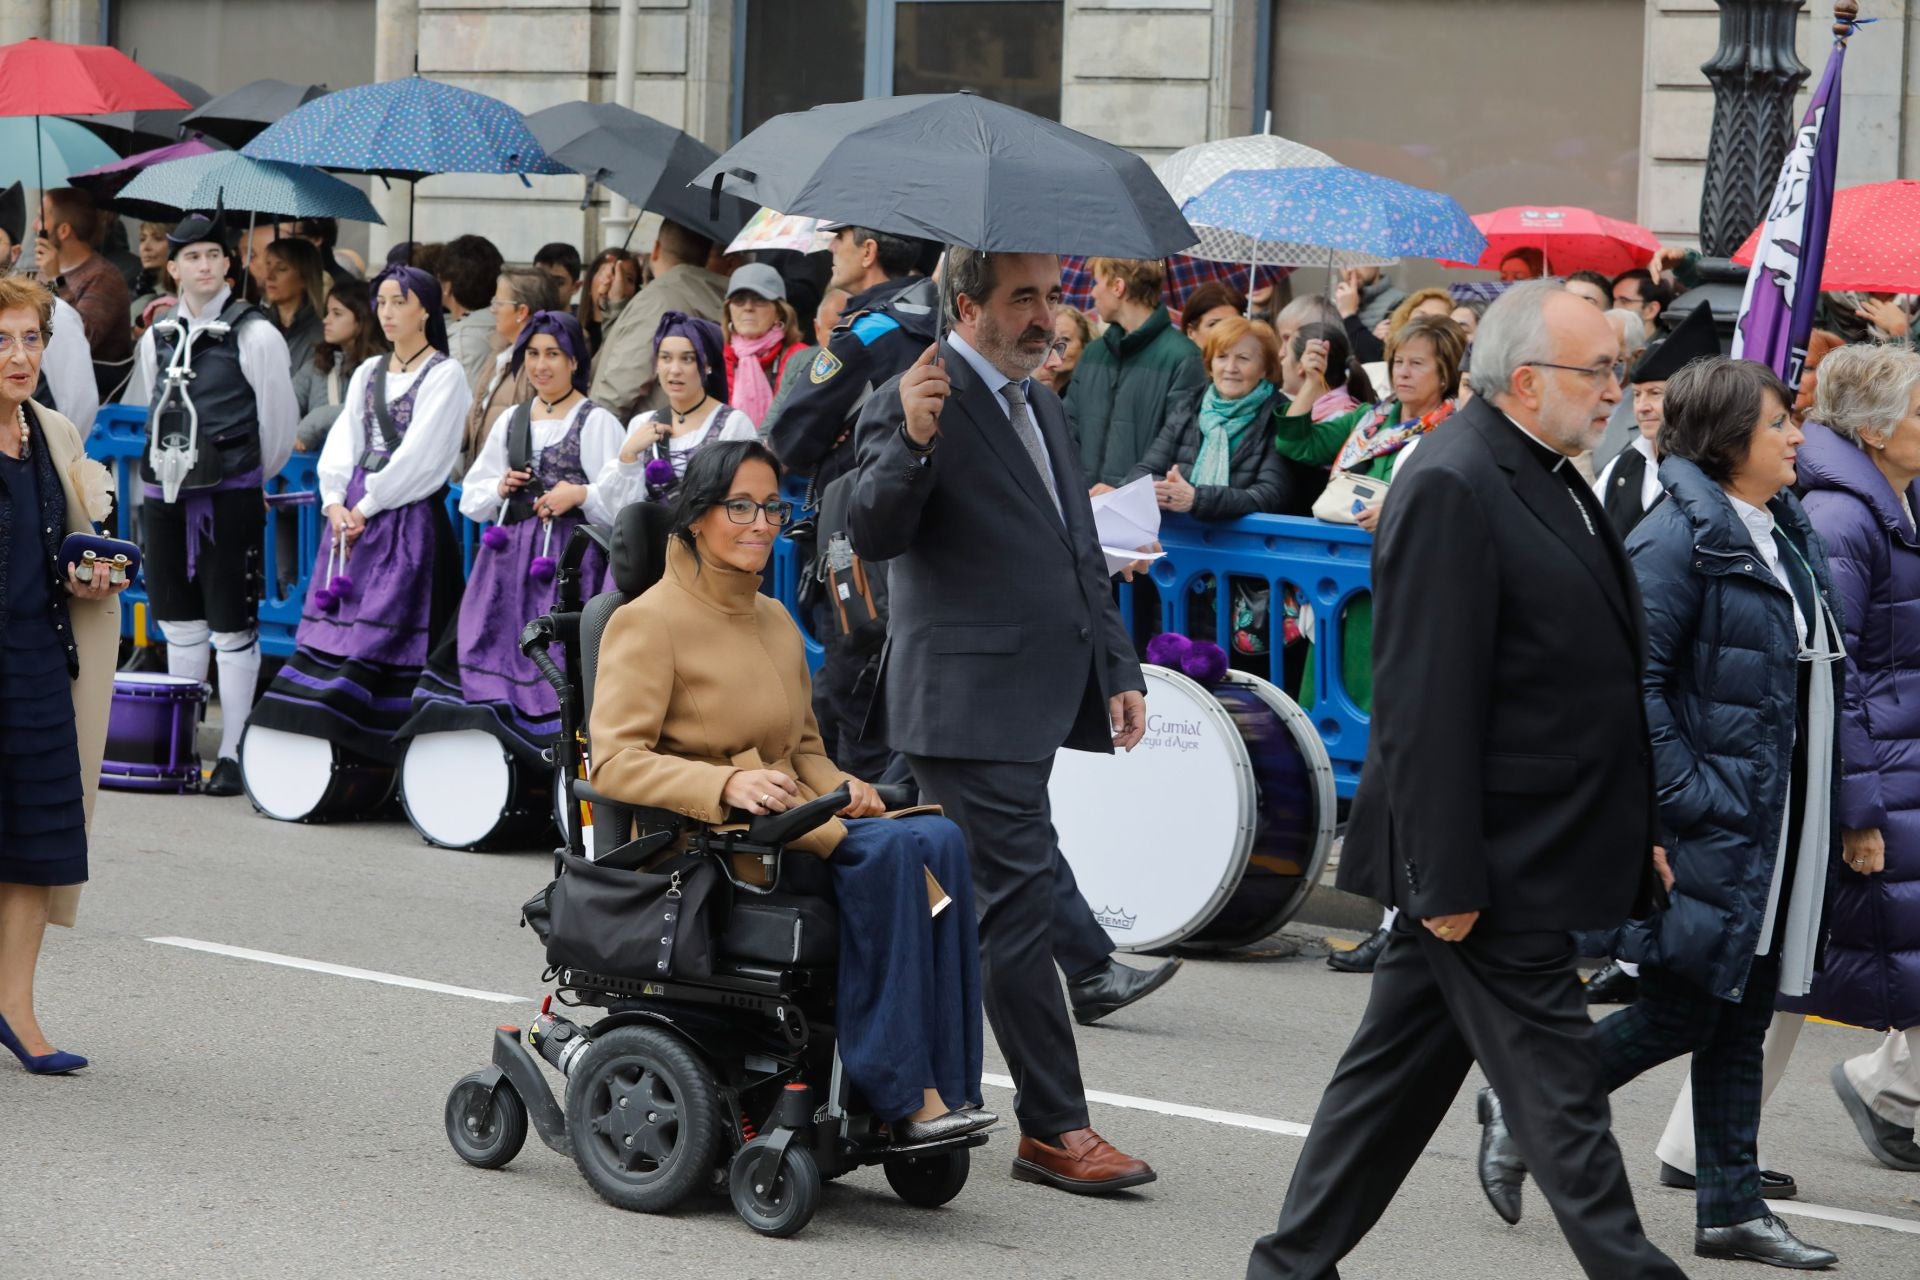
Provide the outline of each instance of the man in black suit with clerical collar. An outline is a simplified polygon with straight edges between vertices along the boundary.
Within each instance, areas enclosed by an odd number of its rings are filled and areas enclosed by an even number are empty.
[[[1367,1010],[1321,1101],[1275,1230],[1254,1246],[1249,1280],[1325,1280],[1386,1209],[1477,1061],[1495,1088],[1515,1138],[1586,1274],[1599,1280],[1665,1280],[1685,1274],[1644,1237],[1611,1128],[1608,1100],[1585,1042],[1590,1030],[1569,932],[1610,927],[1651,904],[1656,888],[1654,784],[1640,683],[1643,648],[1641,603],[1620,542],[1570,458],[1594,446],[1619,398],[1616,338],[1600,311],[1549,281],[1512,288],[1481,319],[1471,370],[1475,397],[1394,477],[1373,555],[1375,700],[1368,753],[1340,868],[1339,886],[1402,909],[1376,973]]]
[[[950,338],[873,396],[857,428],[858,478],[849,512],[853,548],[864,559],[889,561],[890,624],[874,711],[885,723],[868,725],[907,758],[920,786],[967,834],[979,909],[984,1004],[1014,1081],[1021,1132],[1014,1176],[1080,1193],[1106,1193],[1155,1179],[1147,1163],[1121,1154],[1091,1129],[1068,1010],[1055,973],[1055,900],[1078,893],[1050,822],[1047,787],[1055,751],[1132,749],[1144,733],[1144,677],[1114,601],[1060,400],[1031,376],[1050,353],[1059,287],[1059,259],[1043,254],[990,254],[956,247],[947,254]]]

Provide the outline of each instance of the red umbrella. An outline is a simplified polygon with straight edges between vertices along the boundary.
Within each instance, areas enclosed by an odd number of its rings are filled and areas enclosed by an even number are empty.
[[[148,110],[188,110],[192,105],[122,52],[105,46],[68,44],[34,38],[0,47],[0,117],[59,115],[97,115]]]
[[[1561,276],[1579,270],[1592,270],[1611,277],[1630,269],[1647,266],[1661,245],[1646,228],[1578,207],[1516,206],[1474,215],[1472,220],[1488,241],[1488,248],[1476,264],[1443,263],[1497,271],[1502,261],[1518,249],[1535,249],[1543,254],[1547,273]]]
[[[1920,293],[1920,218],[1920,181],[1897,180],[1842,189],[1834,195],[1821,287],[1823,291]],[[1733,257],[1737,264],[1751,265],[1762,229],[1757,227]]]

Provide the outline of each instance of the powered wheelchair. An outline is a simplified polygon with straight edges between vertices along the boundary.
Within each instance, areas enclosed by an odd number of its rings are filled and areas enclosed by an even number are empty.
[[[600,532],[578,530],[561,559],[557,607],[528,625],[519,644],[558,693],[562,728],[553,763],[576,800],[565,826],[569,852],[583,858],[590,837],[595,865],[637,869],[677,844],[718,867],[722,892],[712,904],[712,976],[689,979],[592,972],[557,962],[547,972],[555,987],[531,1028],[497,1027],[490,1064],[455,1083],[444,1107],[445,1132],[458,1156],[479,1168],[502,1168],[520,1152],[530,1125],[548,1147],[573,1158],[588,1183],[610,1204],[639,1212],[665,1212],[704,1192],[725,1192],[746,1224],[766,1236],[788,1236],[802,1229],[818,1209],[824,1181],[875,1163],[903,1201],[931,1209],[952,1200],[968,1180],[971,1148],[988,1141],[982,1130],[917,1145],[894,1145],[846,1080],[836,1048],[834,1013],[838,933],[829,871],[819,859],[784,847],[847,805],[846,790],[724,830],[698,826],[673,813],[614,801],[595,793],[584,778],[584,725],[593,699],[599,644],[613,613],[663,574],[667,518],[658,503],[635,503],[622,510],[606,543],[615,587],[581,605],[581,560]],[[602,1008],[606,1015],[584,1027],[552,1012],[556,997],[561,1005]],[[544,937],[544,892],[525,908],[522,921]],[[557,1100],[535,1055],[565,1076],[564,1101]],[[741,861],[764,871],[764,886],[737,878]]]

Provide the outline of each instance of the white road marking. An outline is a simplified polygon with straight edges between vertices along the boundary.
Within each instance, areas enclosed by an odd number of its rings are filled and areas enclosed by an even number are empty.
[[[157,937],[146,939],[150,942],[235,958],[401,987],[498,1003],[537,1003],[529,998],[511,994],[485,991],[376,971],[181,937]]]
[[[534,1004],[536,999],[506,993],[492,992],[382,972],[182,937],[154,937],[148,942],[301,970],[495,1003]],[[1085,1098],[1090,1102],[1294,1137],[1306,1137],[1310,1127],[1300,1123],[1089,1089]],[[1796,1201],[1769,1201],[1769,1208],[1777,1213],[1920,1235],[1920,1222]],[[987,1072],[982,1078],[983,1084],[1005,1089],[1014,1088],[1011,1077]]]
[[[1305,1137],[1310,1127],[1299,1123],[1213,1109],[1099,1091],[1087,1090],[1085,1096],[1089,1102],[1145,1111],[1295,1137]],[[983,1075],[981,1083],[999,1088],[1012,1089],[1015,1084],[1009,1076],[988,1073]]]

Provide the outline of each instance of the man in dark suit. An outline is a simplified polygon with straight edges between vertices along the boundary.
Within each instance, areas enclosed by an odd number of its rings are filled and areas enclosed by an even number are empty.
[[[1143,734],[1145,682],[1113,600],[1060,400],[1030,376],[1048,356],[1059,289],[1057,257],[989,254],[957,247],[947,257],[952,331],[893,385],[875,393],[857,428],[859,476],[849,513],[854,549],[865,559],[888,560],[891,619],[874,710],[891,747],[905,754],[921,787],[967,834],[979,907],[986,1012],[1018,1088],[1015,1105],[1022,1132],[1014,1176],[1082,1193],[1104,1193],[1154,1180],[1152,1168],[1117,1151],[1091,1130],[1066,1003],[1055,975],[1054,904],[1063,886],[1077,896],[1051,824],[1047,788],[1054,755],[1061,746],[1098,751],[1133,748]]]
[[[1616,925],[1655,894],[1655,802],[1640,677],[1644,641],[1639,598],[1620,543],[1571,459],[1596,441],[1621,393],[1614,371],[1618,343],[1601,312],[1549,281],[1510,289],[1483,316],[1472,361],[1473,400],[1427,440],[1393,481],[1373,557],[1375,695],[1369,750],[1340,869],[1339,886],[1402,909],[1377,970],[1367,1010],[1323,1097],[1274,1232],[1255,1244],[1248,1280],[1325,1280],[1384,1212],[1477,1061],[1504,1103],[1510,1127],[1588,1277],[1634,1280],[1685,1274],[1644,1237],[1611,1128],[1608,1101],[1586,1042],[1590,1031],[1568,931]]]

